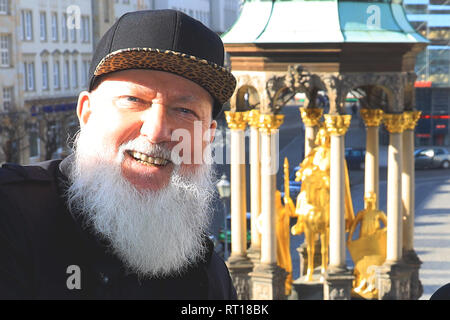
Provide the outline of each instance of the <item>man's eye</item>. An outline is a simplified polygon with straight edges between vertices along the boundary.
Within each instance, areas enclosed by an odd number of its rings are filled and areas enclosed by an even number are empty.
[[[197,115],[193,110],[185,108],[179,108],[178,110],[182,113],[188,115],[190,115],[197,116]]]
[[[139,98],[132,96],[122,96],[117,99],[117,103],[119,107],[142,107],[146,106],[146,105],[145,101]]]
[[[126,99],[131,102],[139,102],[140,100],[141,99],[131,96],[127,96]]]
[[[144,101],[139,98],[132,96],[126,96],[122,98],[127,102],[136,103],[144,103]]]

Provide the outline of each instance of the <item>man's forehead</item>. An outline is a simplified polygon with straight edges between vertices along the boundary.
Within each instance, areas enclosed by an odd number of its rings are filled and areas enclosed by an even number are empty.
[[[207,97],[213,102],[213,99],[209,92],[194,82],[190,80],[169,72],[143,69],[130,69],[109,73],[102,76],[101,84],[104,83],[111,87],[127,89],[139,91],[150,94],[155,92],[156,90],[164,88],[170,88],[172,92],[181,91],[179,92],[184,92],[181,98],[186,102],[197,100],[199,95]]]

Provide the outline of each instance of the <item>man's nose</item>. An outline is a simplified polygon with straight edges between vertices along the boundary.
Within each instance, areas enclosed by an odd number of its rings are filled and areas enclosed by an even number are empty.
[[[171,141],[171,137],[172,129],[170,124],[170,120],[166,112],[166,108],[160,105],[154,105],[143,113],[142,118],[141,134],[147,137],[152,143],[156,143],[165,142]]]

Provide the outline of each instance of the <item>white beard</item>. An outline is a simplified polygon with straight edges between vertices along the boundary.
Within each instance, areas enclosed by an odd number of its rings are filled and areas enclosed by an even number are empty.
[[[210,165],[201,165],[195,173],[190,176],[181,175],[176,167],[167,186],[161,191],[139,191],[122,176],[120,164],[123,160],[122,146],[115,162],[111,164],[105,161],[105,154],[112,152],[94,135],[88,133],[89,129],[87,125],[80,133],[75,143],[75,158],[69,179],[71,184],[68,190],[69,208],[74,212],[80,212],[94,228],[97,233],[108,240],[114,253],[120,258],[128,269],[142,277],[159,277],[182,272],[188,266],[202,257],[206,249],[204,236],[207,232],[211,218],[210,204],[214,195],[213,172]],[[128,143],[137,146],[136,150],[144,150],[152,146],[139,138]]]

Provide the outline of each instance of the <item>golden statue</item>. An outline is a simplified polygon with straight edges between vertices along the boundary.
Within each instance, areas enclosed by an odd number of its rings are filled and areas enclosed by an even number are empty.
[[[350,229],[347,243],[350,253],[355,264],[354,272],[355,276],[353,293],[367,299],[373,299],[377,297],[378,293],[375,287],[375,267],[383,264],[386,258],[386,232],[387,218],[383,211],[376,209],[376,194],[372,192],[367,192],[364,197],[365,203],[365,209],[359,211]],[[360,227],[359,238],[356,240],[352,240],[353,234],[359,223]],[[380,225],[381,221],[385,225],[382,229]]]
[[[316,146],[302,162],[299,169],[296,174],[296,181],[302,181],[301,190],[297,198],[296,208],[297,222],[292,228],[292,234],[297,235],[304,232],[308,259],[306,278],[307,281],[312,281],[314,269],[315,239],[320,235],[321,245],[321,274],[325,273],[328,263],[329,229],[330,203],[330,135],[322,124],[319,128],[315,141]],[[346,189],[345,210],[346,230],[350,227],[354,216],[351,198],[347,168],[345,164],[345,178]]]
[[[275,196],[276,218],[277,255],[277,259],[278,265],[288,273],[285,282],[285,292],[286,296],[290,295],[292,287],[292,262],[290,252],[290,218],[295,216],[295,206],[289,194],[289,166],[287,158],[285,158],[284,167],[285,181],[285,185],[284,205],[282,204],[280,191],[276,190]]]

